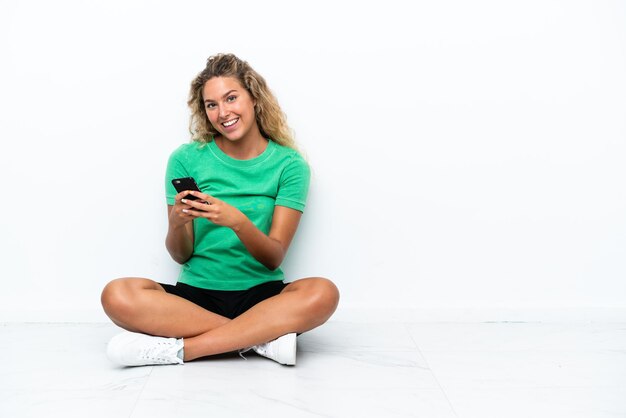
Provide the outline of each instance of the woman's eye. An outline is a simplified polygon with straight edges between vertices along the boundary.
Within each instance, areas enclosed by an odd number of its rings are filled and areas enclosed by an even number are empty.
[[[207,109],[211,109],[215,107],[215,104],[213,103],[208,103],[206,106]]]
[[[236,98],[237,97],[232,95],[227,97],[227,101],[231,102],[235,100]]]

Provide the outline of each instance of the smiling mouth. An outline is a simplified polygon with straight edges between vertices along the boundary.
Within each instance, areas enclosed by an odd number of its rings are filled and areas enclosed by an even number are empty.
[[[240,118],[236,118],[229,121],[222,123],[222,126],[227,127],[229,127],[235,124],[239,119]]]

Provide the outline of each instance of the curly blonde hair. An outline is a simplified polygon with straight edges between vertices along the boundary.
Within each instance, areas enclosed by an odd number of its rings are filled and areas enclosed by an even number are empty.
[[[282,111],[275,96],[268,87],[263,77],[253,70],[249,64],[232,54],[218,54],[208,57],[205,69],[197,75],[192,82],[187,103],[191,110],[189,129],[194,141],[205,143],[212,141],[217,132],[210,122],[206,113],[202,91],[206,82],[213,77],[235,77],[257,103],[254,105],[257,124],[262,135],[281,145],[297,149],[292,131],[287,124],[285,115]]]

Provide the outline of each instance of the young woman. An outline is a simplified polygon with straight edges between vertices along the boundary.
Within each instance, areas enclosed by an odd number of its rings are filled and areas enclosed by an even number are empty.
[[[251,349],[282,364],[295,365],[296,335],[312,329],[326,322],[336,309],[340,297],[336,287],[329,279],[313,277],[286,283],[280,267],[296,231],[305,204],[310,175],[308,166],[296,149],[283,113],[264,79],[245,62],[231,54],[219,54],[208,58],[206,67],[192,82],[188,103],[192,112],[190,125],[193,141],[178,148],[170,156],[166,173],[166,189],[169,220],[166,247],[173,259],[183,265],[176,285],[161,284],[146,278],[119,278],[107,284],[102,293],[102,306],[113,322],[128,331],[113,337],[106,350],[111,360],[122,365],[179,364],[202,357],[239,350]],[[176,193],[171,180],[184,177],[193,177],[201,190]]]

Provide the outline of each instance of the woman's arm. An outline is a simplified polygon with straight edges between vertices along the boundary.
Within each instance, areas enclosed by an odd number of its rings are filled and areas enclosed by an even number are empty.
[[[184,212],[194,217],[204,217],[218,225],[229,227],[234,231],[253,257],[269,269],[274,270],[279,267],[285,256],[297,229],[302,214],[297,210],[281,206],[275,207],[269,234],[265,234],[259,229],[240,211],[234,207],[220,200],[200,192],[191,192],[196,196],[209,203],[205,204],[189,200],[183,202],[192,207]]]
[[[193,228],[193,217],[182,211],[191,207],[181,202],[181,198],[187,194],[184,192],[175,196],[176,205],[168,205],[168,232],[166,238],[166,248],[173,259],[180,264],[185,263],[191,256],[193,252],[194,237]]]
[[[251,254],[256,259],[269,269],[274,270],[280,266],[286,255],[288,249],[297,229],[302,214],[297,210],[281,206],[276,206],[273,213],[272,224],[269,235],[265,234],[254,225],[247,217],[239,224],[231,227]]]

